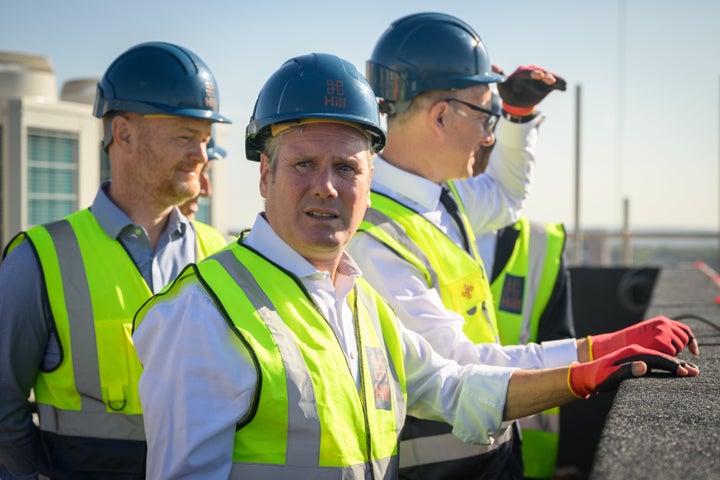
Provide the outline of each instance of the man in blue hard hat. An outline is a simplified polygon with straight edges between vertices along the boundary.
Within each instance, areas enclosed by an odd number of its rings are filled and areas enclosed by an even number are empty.
[[[141,369],[130,337],[132,317],[144,301],[171,281],[189,263],[194,262],[225,245],[206,238],[180,212],[177,205],[199,194],[202,169],[208,161],[206,151],[213,123],[230,121],[219,113],[218,83],[205,63],[192,51],[170,43],[152,42],[131,47],[112,62],[98,84],[93,114],[104,122],[103,145],[110,159],[111,179],[101,185],[91,206],[54,223],[34,227],[17,235],[6,248],[0,270],[0,429],[0,475],[3,479],[32,478],[39,473],[53,479],[145,479],[146,446],[137,384]],[[39,428],[34,425],[28,401],[32,389],[36,400]]]
[[[289,59],[264,83],[246,131],[246,158],[260,162],[260,192],[266,203],[248,234],[209,258],[187,267],[169,287],[142,306],[135,318],[133,339],[144,368],[139,385],[148,443],[148,477],[168,479],[394,479],[398,470],[398,437],[408,412],[422,418],[442,419],[455,425],[455,433],[468,442],[488,444],[504,419],[514,418],[616,387],[621,378],[643,375],[650,364],[682,376],[697,375],[698,370],[670,356],[637,346],[619,349],[598,360],[563,368],[529,371],[475,364],[463,366],[439,356],[421,336],[403,327],[387,302],[365,281],[353,258],[344,251],[369,206],[374,154],[384,146],[385,137],[373,91],[351,63],[329,54],[310,54]]]
[[[535,106],[553,90],[565,90],[565,80],[539,66],[521,66],[508,77],[493,68],[481,38],[469,24],[451,15],[430,12],[410,15],[394,21],[379,38],[367,63],[367,77],[387,118],[387,144],[375,160],[370,207],[348,249],[369,282],[387,299],[406,327],[422,335],[438,353],[463,365],[484,364],[526,369],[565,366],[593,358],[586,339],[570,339],[525,346],[501,346],[488,276],[477,251],[476,236],[513,223],[523,205],[535,160],[534,150],[543,116]],[[515,421],[494,432],[492,441],[477,445],[462,442],[455,433],[458,425],[408,416],[399,447],[400,478],[449,479],[522,479],[521,437]],[[480,147],[493,144],[496,157],[484,175],[473,177],[474,155]],[[695,352],[698,348],[683,325],[657,319],[652,325],[672,324]],[[502,100],[502,116],[493,111],[490,84],[496,84]]]

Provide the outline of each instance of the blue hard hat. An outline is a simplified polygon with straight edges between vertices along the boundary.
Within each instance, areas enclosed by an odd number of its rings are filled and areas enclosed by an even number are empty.
[[[385,143],[385,133],[382,127],[376,98],[366,79],[359,73],[353,64],[336,56],[322,53],[313,53],[288,59],[265,83],[259,94],[246,131],[245,147],[248,160],[259,161],[266,139],[271,136],[270,127],[274,124],[289,123],[311,118],[335,120],[356,124],[369,135],[374,152],[381,150]]]
[[[214,132],[213,135],[210,139],[207,146],[206,150],[207,154],[209,160],[220,160],[225,158],[227,154],[225,149],[215,144],[214,137]]]
[[[229,119],[219,114],[219,101],[217,84],[212,73],[205,63],[194,53],[187,49],[173,44],[161,42],[150,42],[134,46],[122,54],[111,64],[98,84],[93,112],[94,116],[101,118],[110,112],[121,111],[135,112],[141,114],[160,114],[209,120],[213,122],[232,123]]]
[[[486,49],[478,34],[469,24],[453,16],[440,13],[418,13],[401,18],[391,24],[378,40],[370,58],[366,63],[366,75],[377,96],[385,104],[394,104],[389,113],[402,112],[418,94],[430,90],[464,89],[475,85],[502,82],[506,77],[494,72]]]

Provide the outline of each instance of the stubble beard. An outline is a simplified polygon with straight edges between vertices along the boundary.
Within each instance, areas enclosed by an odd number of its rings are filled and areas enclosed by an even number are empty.
[[[153,171],[153,166],[157,166],[159,162],[155,161],[155,156],[151,149],[147,149],[143,159],[143,163],[148,176],[138,171],[138,176],[137,181],[138,185],[143,185],[140,194],[146,196],[148,201],[153,204],[162,209],[182,204],[186,201],[198,196],[200,192],[200,183],[199,176],[196,177],[194,182],[188,179],[179,179],[180,174],[179,169],[182,165],[174,165],[170,171],[166,173]]]

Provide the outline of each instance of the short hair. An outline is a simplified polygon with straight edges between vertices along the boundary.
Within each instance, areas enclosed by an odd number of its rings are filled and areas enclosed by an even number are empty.
[[[387,123],[388,131],[394,126],[400,125],[424,109],[438,102],[448,98],[455,98],[459,89],[450,89],[448,90],[427,90],[420,93],[412,99],[407,109],[402,112],[388,116]]]
[[[404,123],[419,112],[445,98],[449,97],[453,97],[457,90],[453,89],[454,90],[430,90],[424,91],[415,96],[410,102],[408,108],[401,112],[393,115],[388,115],[387,122],[388,130],[392,129],[392,126]]]
[[[297,125],[299,126],[294,126],[287,129],[274,136],[267,138],[264,143],[263,153],[267,156],[271,170],[274,174],[277,162],[276,162],[282,142],[282,140],[287,133],[294,131],[299,131],[301,134],[307,125]],[[372,164],[375,154],[372,149],[371,139],[366,136],[366,145],[365,150],[368,154],[368,163]]]

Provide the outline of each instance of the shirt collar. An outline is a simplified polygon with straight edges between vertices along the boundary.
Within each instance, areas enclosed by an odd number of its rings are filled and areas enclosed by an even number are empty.
[[[174,206],[170,213],[167,225],[165,231],[166,232],[171,235],[176,234],[174,235],[180,236],[184,235],[188,230],[190,222],[179,210],[178,206]]]
[[[253,226],[245,241],[245,243],[273,262],[289,271],[299,278],[322,275],[326,272],[321,272],[278,236],[261,213],[257,215]],[[361,271],[354,261],[347,253],[343,252],[337,273],[351,277],[357,277],[361,275]]]
[[[379,155],[375,157],[372,184],[373,190],[395,199],[419,212],[436,211],[438,207],[441,190],[441,186],[425,178],[401,169],[391,164]]]
[[[107,195],[107,190],[111,181],[106,181],[101,184],[92,205],[91,210],[94,216],[102,229],[110,238],[117,239],[128,226],[132,227],[136,226],[132,221]],[[169,235],[176,234],[181,236],[185,234],[189,226],[189,220],[181,213],[176,205],[171,212],[165,230]]]

